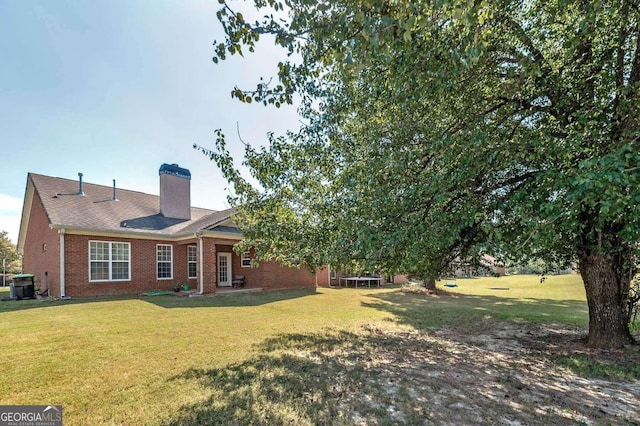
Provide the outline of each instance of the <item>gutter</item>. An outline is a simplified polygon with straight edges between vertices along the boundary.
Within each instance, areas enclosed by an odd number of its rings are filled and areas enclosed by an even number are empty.
[[[48,227],[59,231],[63,229],[66,233],[73,234],[94,236],[119,237],[124,237],[142,239],[147,239],[171,241],[175,242],[187,239],[192,238],[194,234],[193,231],[189,232],[183,232],[172,234],[134,231],[130,229],[120,230],[77,227],[70,227],[63,225],[57,225],[53,224]],[[202,230],[197,233],[206,234],[208,237],[242,241],[243,234],[228,233],[224,232]]]
[[[65,230],[66,229],[62,228],[58,230],[59,236],[59,245],[60,257],[59,261],[60,273],[60,299],[66,298],[65,289],[65,242],[64,240]]]
[[[199,285],[200,289],[198,293],[200,295],[204,295],[204,261],[203,256],[204,252],[203,245],[203,238],[201,233],[197,233],[196,236],[198,238],[199,256]]]

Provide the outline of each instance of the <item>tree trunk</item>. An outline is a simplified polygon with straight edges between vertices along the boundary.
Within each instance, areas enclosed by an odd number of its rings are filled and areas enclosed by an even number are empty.
[[[436,290],[436,286],[435,279],[431,278],[427,278],[423,280],[423,285],[426,289],[434,291]]]
[[[633,343],[633,338],[630,333],[627,317],[627,299],[630,283],[622,256],[612,256],[600,253],[582,253],[580,257],[580,270],[585,287],[589,311],[589,332],[587,345],[596,348],[618,348]]]

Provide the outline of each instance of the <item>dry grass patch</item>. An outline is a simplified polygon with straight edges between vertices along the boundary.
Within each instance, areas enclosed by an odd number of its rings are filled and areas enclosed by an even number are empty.
[[[456,294],[442,293],[431,296],[401,292],[399,288],[369,289],[332,289],[254,293],[226,297],[186,298],[163,296],[148,298],[113,298],[48,302],[32,301],[0,303],[0,333],[2,337],[5,374],[0,375],[0,404],[63,404],[66,425],[109,424],[178,425],[189,424],[343,424],[617,424],[640,423],[636,401],[640,398],[637,347],[611,353],[586,351],[579,341],[586,331],[586,305],[583,299],[562,296],[579,292],[581,284],[578,280],[550,288],[522,283],[521,294],[463,294],[466,286],[461,285]],[[475,292],[493,284],[475,279]],[[535,297],[532,292],[545,290],[549,292]]]
[[[529,339],[565,339],[568,344],[577,337],[574,331],[515,327],[506,323],[494,328],[481,337],[452,331],[432,333],[381,323],[352,332],[331,331],[326,333],[281,335],[259,344],[258,357],[222,368],[192,370],[176,380],[193,380],[209,390],[210,395],[205,403],[183,407],[171,424],[342,424],[346,425],[423,424],[621,424],[640,422],[637,401],[640,396],[640,384],[632,381],[612,381],[582,377],[555,365],[544,351],[529,349]],[[485,342],[486,348],[475,344],[479,339]]]

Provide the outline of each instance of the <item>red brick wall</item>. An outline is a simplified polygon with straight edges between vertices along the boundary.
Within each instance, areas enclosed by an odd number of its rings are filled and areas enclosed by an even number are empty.
[[[53,230],[49,228],[49,222],[44,210],[41,200],[38,194],[34,192],[29,221],[25,238],[23,256],[23,263],[24,273],[31,273],[35,275],[34,280],[41,291],[48,287],[51,295],[59,296],[60,285],[59,262],[59,235],[57,230]]]
[[[95,237],[65,234],[65,282],[66,294],[74,297],[127,294],[137,294],[153,290],[171,290],[174,284],[188,284],[191,289],[197,289],[197,279],[188,279],[187,246],[196,242],[196,239],[178,243],[159,240],[137,240],[107,237]],[[88,249],[90,240],[99,241],[106,241],[129,242],[131,253],[131,281],[104,282],[89,282],[89,274]],[[173,279],[157,279],[156,262],[156,244],[169,244],[173,246]]]
[[[203,238],[203,261],[204,269],[203,273],[204,285],[204,293],[206,294],[215,293],[217,282],[217,261],[216,246],[213,240]],[[199,252],[197,256],[201,256]],[[200,259],[198,263],[200,264]]]
[[[318,286],[327,287],[330,285],[329,270],[327,267],[317,268],[316,273]]]
[[[262,282],[260,286],[265,289],[282,289],[295,288],[316,287],[316,275],[305,268],[298,269],[294,268],[286,267],[276,262],[262,262],[258,268],[262,271]]]
[[[187,254],[189,245],[197,245],[197,239],[191,240],[178,243],[173,243],[173,259],[174,263],[173,268],[174,281],[179,284],[186,284],[193,290],[198,288],[199,283],[197,278],[188,278],[188,259]]]
[[[192,290],[199,290],[200,279],[188,279],[187,248],[190,244],[198,245],[198,239],[177,242],[78,235],[66,233],[65,238],[65,295],[73,297],[81,297],[105,295],[138,294],[153,290],[171,290],[174,284],[188,284]],[[203,238],[203,271],[200,271],[200,248],[197,263],[198,277],[203,273],[205,294],[215,293],[217,284],[217,252],[232,252],[232,275],[245,275],[246,288],[280,289],[303,288],[327,285],[328,274],[326,269],[318,270],[317,276],[306,269],[287,268],[276,262],[261,262],[257,268],[241,268],[241,258],[233,250],[233,241],[221,244],[209,239]],[[57,231],[49,229],[49,224],[39,199],[35,196],[25,243],[24,260],[25,272],[34,273],[41,288],[45,287],[45,271],[48,272],[47,280],[52,295],[59,296],[59,236]],[[88,249],[90,240],[105,241],[127,242],[131,244],[131,280],[112,282],[89,282],[89,260]],[[171,244],[173,248],[173,279],[161,280],[156,279],[156,244]],[[46,251],[41,249],[46,243]]]
[[[277,262],[259,262],[258,267],[242,267],[241,262],[241,257],[234,252],[231,246],[218,246],[218,251],[232,252],[232,272],[234,276],[239,275],[245,275],[245,288],[262,288],[266,290],[315,287],[317,281],[317,285],[327,286],[328,275],[325,269],[319,269],[317,275],[304,268],[299,269],[295,268],[286,267]],[[250,256],[254,256],[253,250]]]
[[[393,282],[397,284],[405,284],[409,282],[408,275],[402,274],[398,274],[393,277]]]

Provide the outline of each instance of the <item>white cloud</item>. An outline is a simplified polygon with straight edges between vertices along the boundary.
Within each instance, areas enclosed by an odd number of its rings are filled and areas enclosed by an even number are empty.
[[[17,243],[18,236],[21,217],[20,215],[3,215],[0,211],[0,231],[7,231],[9,239],[15,244]]]
[[[0,193],[0,215],[12,214],[16,215],[20,215],[22,208],[23,201],[22,198],[18,198],[14,197],[4,194]]]
[[[0,193],[0,231],[7,231],[9,239],[14,243],[16,243],[18,237],[21,215],[23,200],[15,197]]]

